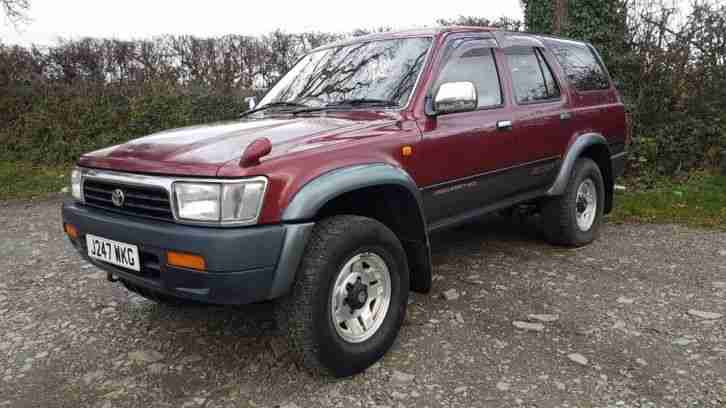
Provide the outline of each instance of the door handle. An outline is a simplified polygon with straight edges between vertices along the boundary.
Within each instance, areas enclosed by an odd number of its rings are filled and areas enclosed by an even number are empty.
[[[560,114],[560,118],[563,122],[564,121],[568,120],[572,118],[572,113],[570,112],[563,112]]]
[[[497,122],[496,127],[497,125],[497,130],[503,131],[507,130],[511,130],[513,126],[512,121],[508,120],[502,120]]]

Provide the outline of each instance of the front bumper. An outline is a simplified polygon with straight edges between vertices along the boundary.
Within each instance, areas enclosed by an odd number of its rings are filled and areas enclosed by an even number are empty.
[[[244,304],[273,299],[284,295],[290,288],[314,223],[294,223],[263,226],[232,228],[217,228],[179,225],[174,223],[127,216],[69,201],[62,206],[62,222],[74,225],[79,233],[78,239],[71,242],[84,258],[98,267],[133,285],[180,298],[215,304]],[[138,246],[141,259],[141,272],[135,272],[87,257],[85,234],[90,234]],[[166,254],[168,250],[190,253],[205,257],[207,272],[169,266],[166,262]]]

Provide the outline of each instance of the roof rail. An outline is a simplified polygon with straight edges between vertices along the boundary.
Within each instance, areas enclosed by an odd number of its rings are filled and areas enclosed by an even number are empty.
[[[530,34],[505,31],[495,31],[494,33],[495,37],[501,48],[522,47],[532,47],[545,48],[543,42],[538,38]]]

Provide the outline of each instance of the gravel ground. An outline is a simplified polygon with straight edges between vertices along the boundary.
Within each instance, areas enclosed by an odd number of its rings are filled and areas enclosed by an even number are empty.
[[[515,407],[726,407],[726,262],[726,234],[669,226],[635,225],[607,225],[599,242],[577,251],[546,246],[530,224],[495,218],[434,236],[435,287],[430,295],[414,294],[399,341],[383,360],[360,376],[341,380],[313,377],[295,366],[273,321],[270,306],[177,308],[163,307],[130,294],[118,284],[108,283],[103,273],[81,260],[61,232],[58,200],[0,203],[0,356],[0,407],[302,407]]]

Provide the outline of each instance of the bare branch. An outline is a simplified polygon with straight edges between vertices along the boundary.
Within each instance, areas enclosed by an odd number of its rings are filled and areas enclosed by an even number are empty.
[[[0,5],[8,21],[15,25],[20,23],[24,23],[28,21],[28,17],[27,13],[30,7],[30,0],[0,0]]]

